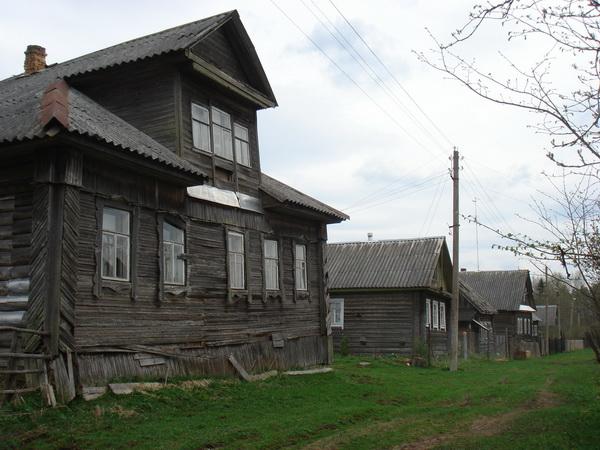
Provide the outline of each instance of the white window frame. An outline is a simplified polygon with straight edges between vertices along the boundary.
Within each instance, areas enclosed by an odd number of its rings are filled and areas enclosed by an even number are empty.
[[[232,231],[227,231],[227,240],[228,262],[228,284],[230,289],[246,289],[246,283],[245,252],[246,248],[245,237],[243,233]],[[241,237],[242,248],[241,252],[232,250],[230,242],[230,237],[232,236]],[[236,267],[241,267],[241,277],[234,277],[234,273]],[[234,280],[237,278],[241,278],[242,282],[241,285],[234,285]]]
[[[193,102],[192,101],[191,108],[192,137],[192,142],[193,148],[203,151],[210,152],[212,153],[211,134],[210,115],[210,111],[206,106]],[[194,126],[195,122],[199,124],[200,130],[204,126],[208,135],[208,144],[206,149],[196,144],[201,142],[196,142],[194,130]],[[207,123],[200,118],[194,117],[194,108],[198,108],[203,110],[208,118]],[[200,136],[198,136],[198,141],[200,141]]]
[[[279,244],[278,240],[272,239],[263,239],[263,250],[264,260],[263,264],[265,276],[264,275],[265,285],[265,289],[271,291],[275,291],[280,290],[279,263]],[[268,243],[273,243],[275,250],[275,256],[267,256],[267,247]],[[276,280],[274,285],[269,285],[268,281],[272,279]],[[272,278],[268,276],[269,271],[274,271]]]
[[[307,259],[307,246],[304,244],[295,244],[294,258],[295,262],[294,266],[295,276],[295,289],[298,291],[307,291],[308,289]],[[298,249],[303,247],[303,258],[300,259]]]
[[[344,298],[330,298],[331,312],[331,326],[337,328],[344,328]],[[336,320],[336,309],[339,309],[339,320]]]
[[[426,329],[431,328],[431,301],[430,299],[426,299],[425,306],[425,325]]]
[[[434,330],[438,330],[439,328],[439,305],[438,301],[433,300],[432,303],[432,310],[433,324],[432,329]]]
[[[101,278],[107,280],[116,281],[129,282],[131,277],[131,224],[132,216],[130,211],[110,206],[104,206],[102,211],[101,242]],[[115,246],[113,253],[114,253],[113,263],[115,268],[115,273],[116,275],[117,259],[117,239],[122,238],[126,239],[127,256],[125,272],[127,276],[123,277],[111,276],[105,275],[104,267],[105,255],[104,235],[109,235],[113,237],[114,246]],[[126,234],[110,230],[105,230],[105,212],[108,210],[112,210],[121,212],[126,214],[127,216],[128,233]]]
[[[523,317],[517,317],[517,334],[521,335],[524,334],[523,331]]]
[[[233,131],[231,115],[228,113],[214,106],[211,106],[211,126],[213,154],[227,160],[234,161],[233,136]],[[215,136],[217,131],[229,134],[229,139],[223,139],[224,148],[222,149],[223,153],[218,153]],[[220,114],[227,117],[228,127],[215,121],[215,115]]]
[[[445,302],[439,302],[439,314],[440,330],[445,331],[446,331],[446,306]]]
[[[185,249],[186,233],[185,229],[175,225],[165,220],[163,222],[163,282],[167,285],[171,285],[184,286],[186,283],[186,264],[184,260],[176,256],[176,250],[179,249],[181,254],[185,254]],[[169,226],[182,232],[183,238],[183,242],[170,241],[165,238],[165,226]],[[181,261],[183,268],[182,272],[183,278],[181,281],[175,280],[175,269],[177,260]],[[169,273],[167,266],[167,250],[171,253],[171,260],[173,264]]]
[[[235,158],[236,162],[247,167],[252,167],[251,160],[250,148],[249,135],[249,131],[248,127],[242,125],[234,122],[233,129]],[[245,161],[246,158],[241,158],[242,151],[246,151],[244,153],[247,157],[247,161]],[[243,130],[245,133],[245,140],[244,138],[238,130]]]

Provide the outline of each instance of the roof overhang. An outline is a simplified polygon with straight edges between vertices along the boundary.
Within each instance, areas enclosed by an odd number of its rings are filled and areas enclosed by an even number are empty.
[[[195,71],[205,76],[226,89],[231,91],[252,103],[261,108],[269,108],[277,106],[277,103],[257,90],[239,81],[209,62],[194,53],[189,48],[185,50],[185,56],[192,62],[192,66]]]
[[[521,312],[535,312],[536,310],[530,306],[529,305],[521,304],[520,303],[518,311]]]

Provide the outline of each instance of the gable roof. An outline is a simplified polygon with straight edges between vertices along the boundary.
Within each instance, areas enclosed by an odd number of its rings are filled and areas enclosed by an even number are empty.
[[[449,263],[449,256],[444,237],[423,238],[366,242],[335,243],[327,245],[327,259],[330,289],[424,288],[433,288],[434,274],[440,258],[445,258]]]
[[[267,95],[274,98],[254,49],[235,10],[224,13],[125,42],[57,64],[52,65],[39,72],[19,75],[0,81],[0,144],[44,137],[48,121],[40,121],[40,114],[46,91],[57,82],[64,82],[83,74],[187,49],[227,22],[231,21],[246,50],[254,54],[253,63]],[[196,175],[202,175],[200,171],[139,130],[127,123],[72,87],[68,87],[67,102],[61,106],[66,107],[70,126],[66,126],[65,120],[57,121],[69,131],[93,137],[123,149]]]
[[[481,314],[492,315],[498,313],[495,307],[485,299],[476,291],[463,279],[459,279],[459,284],[460,296],[466,300],[470,304]]]
[[[349,216],[342,212],[335,209],[275,179],[261,172],[261,180],[260,189],[265,193],[272,197],[280,203],[300,207],[307,208],[316,212],[322,214],[335,218],[337,222],[344,220],[348,220]]]
[[[558,326],[558,316],[559,314],[558,309],[558,305],[548,305],[548,322],[549,326]],[[536,314],[541,325],[546,323],[546,305],[538,305],[537,308],[537,312]]]
[[[519,305],[524,304],[534,306],[531,280],[528,270],[510,270],[506,271],[480,271],[474,272],[468,271],[459,273],[459,279],[465,282],[476,292],[498,310],[511,311],[519,311]]]

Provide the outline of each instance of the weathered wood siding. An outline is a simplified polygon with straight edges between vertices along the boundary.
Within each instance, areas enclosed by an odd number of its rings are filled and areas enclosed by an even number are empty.
[[[343,339],[347,342],[349,353],[360,354],[396,354],[411,356],[415,353],[415,345],[422,344],[426,345],[431,344],[432,354],[438,356],[447,354],[448,348],[448,331],[433,330],[429,333],[425,327],[425,298],[443,301],[442,298],[419,291],[390,291],[338,292],[334,290],[330,292],[331,299],[344,298],[344,328],[333,327],[334,349],[338,353],[341,349],[341,344]],[[447,319],[445,323],[449,324],[449,313],[447,305]]]
[[[33,197],[33,162],[26,160],[16,161],[0,160],[0,325],[19,325],[27,309],[30,285],[31,244]],[[9,334],[0,333],[0,348],[8,347]]]
[[[274,213],[260,214],[184,198],[184,188],[178,188],[94,161],[86,161],[79,207],[79,228],[75,343],[80,356],[80,374],[86,382],[93,382],[96,375],[106,378],[146,373],[164,369],[137,369],[139,362],[126,350],[142,345],[175,353],[191,352],[200,356],[185,362],[171,360],[172,369],[184,373],[222,370],[228,364],[220,360],[230,352],[237,352],[250,368],[301,366],[326,362],[327,351],[321,306],[324,299],[321,287],[320,224]],[[100,254],[97,243],[103,201],[132,210],[134,226],[133,249],[137,263],[130,282],[111,282],[99,279],[97,270]],[[187,284],[183,289],[165,287],[160,294],[159,218],[169,216],[183,220],[186,226]],[[227,286],[226,231],[229,227],[246,235],[247,290],[229,292]],[[280,295],[265,295],[263,281],[262,237],[275,237],[280,240],[283,287]],[[294,294],[293,245],[296,241],[307,244],[308,254],[309,295]],[[121,350],[122,355],[105,359],[117,361],[113,368],[101,368],[104,357],[103,349]],[[284,338],[284,348],[273,348],[273,333]]]

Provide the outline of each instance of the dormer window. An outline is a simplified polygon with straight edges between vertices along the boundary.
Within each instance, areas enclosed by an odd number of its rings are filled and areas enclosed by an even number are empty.
[[[214,107],[211,108],[212,120],[213,144],[215,154],[229,160],[233,160],[232,142],[231,123],[230,115]]]
[[[233,161],[251,168],[249,140],[249,135],[248,128],[232,121],[231,115],[215,107],[208,108],[198,104],[192,103],[191,111],[192,115],[192,131],[193,145],[194,149],[209,152],[228,160]],[[212,134],[212,144],[211,141],[211,132]]]

